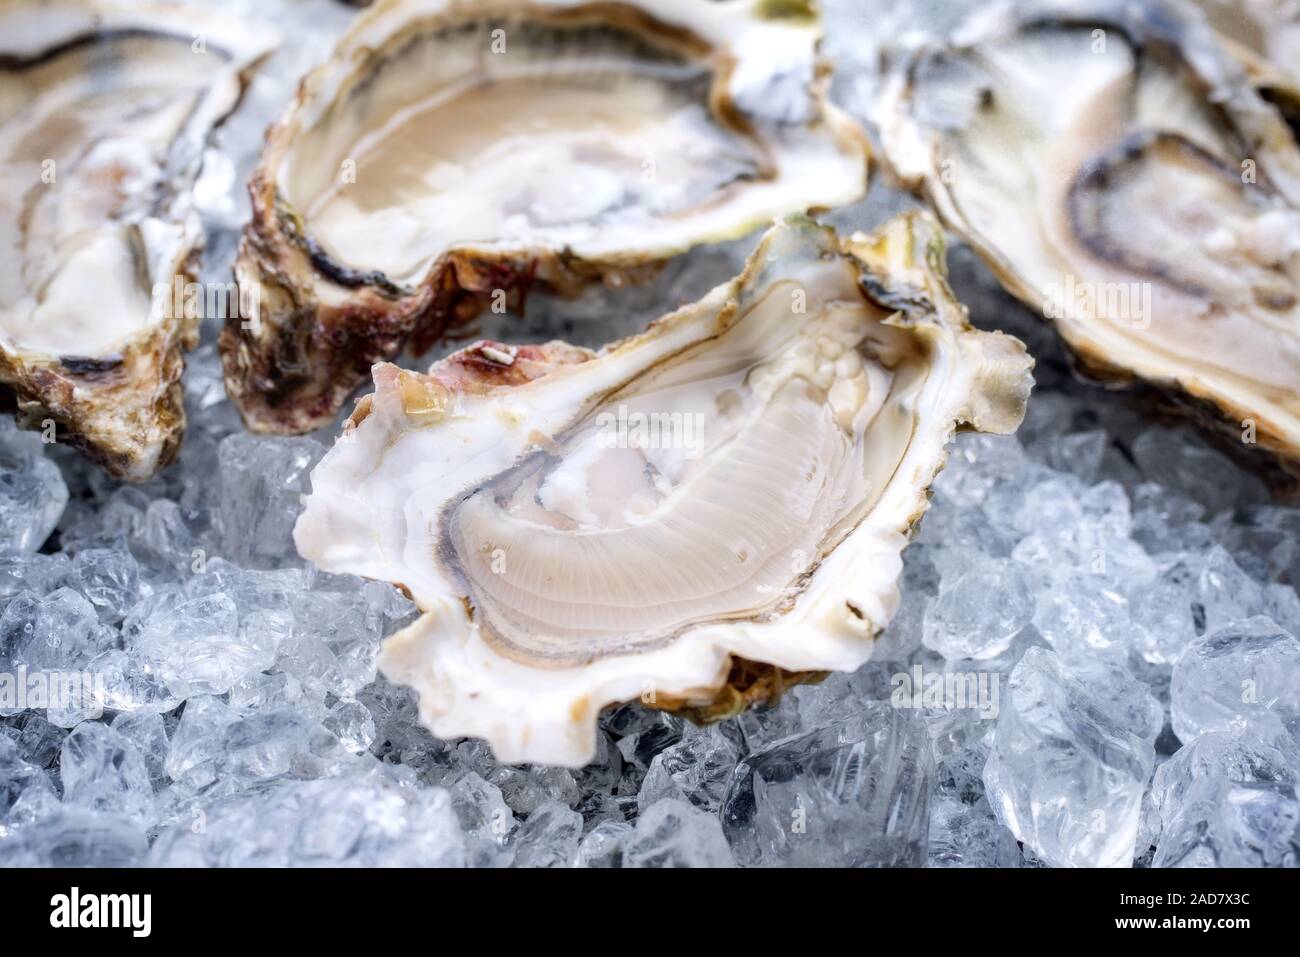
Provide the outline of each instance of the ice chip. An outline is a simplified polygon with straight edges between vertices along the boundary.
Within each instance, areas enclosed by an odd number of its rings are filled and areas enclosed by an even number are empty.
[[[1152,863],[1156,866],[1247,867],[1254,866],[1295,866],[1300,857],[1296,826],[1300,825],[1300,805],[1296,792],[1298,767],[1295,752],[1282,750],[1246,731],[1208,731],[1180,750],[1156,771],[1150,798],[1159,829],[1157,848]]]
[[[292,526],[301,510],[300,495],[308,490],[308,473],[326,450],[319,442],[309,438],[267,438],[238,432],[222,441],[219,450],[220,482],[220,514],[224,556],[240,565],[267,569],[296,559],[292,543]]]
[[[63,743],[60,759],[60,767],[65,805],[93,811],[121,814],[132,819],[147,821],[154,810],[154,795],[151,777],[144,757],[130,738],[105,723],[88,721],[75,728]]]
[[[68,490],[58,466],[45,457],[43,443],[37,434],[19,432],[10,419],[0,419],[0,554],[7,551],[28,554],[40,548],[58,523],[69,498]]]
[[[1258,616],[1219,627],[1191,644],[1174,667],[1171,684],[1172,717],[1174,732],[1187,744],[1205,732],[1255,729],[1265,736],[1288,727],[1300,731],[1300,642],[1267,617]]]
[[[971,569],[954,583],[941,589],[939,596],[926,610],[922,643],[950,659],[966,658],[989,659],[1004,653],[1023,628],[1030,622],[1034,605],[1027,572],[1016,562],[998,562]]]
[[[515,852],[514,865],[518,867],[570,867],[575,862],[583,828],[582,816],[559,801],[548,801],[529,814],[527,820],[515,830],[510,843]]]
[[[188,818],[164,830],[150,852],[148,863],[154,866],[297,867],[313,866],[348,867],[459,867],[471,863],[473,850],[459,826],[447,792],[437,788],[416,789],[401,785],[377,769],[354,777],[308,781],[287,780],[269,787],[242,792],[197,810],[204,826],[195,829]]]
[[[577,866],[589,868],[618,868],[623,866],[623,855],[625,844],[634,831],[633,826],[624,821],[606,820],[595,826],[583,839],[579,849]]]
[[[674,799],[666,799],[650,806],[639,815],[634,832],[623,845],[623,867],[701,867],[716,868],[735,867],[735,862],[716,815],[708,813],[686,802]]]
[[[740,749],[716,725],[705,728],[688,728],[680,741],[663,750],[653,758],[638,797],[638,802],[642,810],[666,798],[681,799],[710,812],[716,812],[722,801],[732,772],[740,758]]]
[[[737,861],[744,866],[918,866],[924,861],[928,826],[928,806],[933,770],[929,738],[913,713],[876,701],[846,719],[778,741],[740,761],[720,811],[724,830]]]
[[[1162,724],[1162,709],[1146,688],[1117,664],[1081,659],[1066,666],[1055,653],[1038,647],[1030,648],[1012,672],[1002,700],[991,753],[983,773],[988,798],[999,820],[1046,862],[1055,866],[1130,866],[1134,856],[1142,797],[1155,763],[1154,743]]]
[[[129,551],[123,549],[89,548],[78,552],[72,564],[72,577],[78,591],[94,605],[103,620],[110,622],[120,622],[138,598],[140,587],[138,564]]]
[[[246,676],[270,667],[275,657],[274,637],[261,630],[240,628],[238,609],[230,594],[220,593],[193,598],[174,593],[156,603],[141,626],[133,649],[150,663],[170,689],[180,697],[225,693]]]

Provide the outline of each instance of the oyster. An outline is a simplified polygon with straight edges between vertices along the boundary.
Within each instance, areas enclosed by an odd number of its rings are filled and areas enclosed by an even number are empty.
[[[517,347],[482,342],[438,362],[424,375],[378,363],[373,394],[362,397],[341,438],[316,468],[295,537],[300,553],[324,569],[400,583],[424,615],[388,641],[380,654],[384,674],[419,691],[421,717],[437,735],[486,737],[501,760],[581,765],[594,754],[596,714],[609,703],[635,700],[708,718],[726,716],[804,673],[856,669],[872,654],[873,638],[896,610],[900,557],[955,428],[1014,431],[1031,386],[1031,362],[1018,339],[973,330],[944,282],[942,241],[933,221],[916,214],[847,240],[799,216],[767,232],[740,276],[632,338],[595,353],[561,343]]]
[[[1300,461],[1300,151],[1280,114],[1262,100],[1201,18],[1183,16],[1184,8],[1144,0],[1140,3],[1067,3],[983,9],[946,43],[897,52],[873,116],[889,163],[902,178],[924,190],[947,225],[971,243],[1011,293],[1045,312],[1087,373],[1119,385],[1143,380],[1238,443],[1266,448],[1293,474]]]
[[[1296,89],[1300,82],[1300,4],[1295,0],[1194,0],[1232,53],[1245,65],[1252,81],[1270,101],[1281,95],[1286,105],[1296,102]]]
[[[8,265],[0,274],[0,392],[13,393],[22,423],[80,447],[114,476],[144,481],[175,455],[185,425],[181,391],[182,349],[195,337],[195,310],[173,309],[175,300],[185,304],[202,235],[188,195],[209,133],[238,102],[247,71],[269,50],[267,39],[250,40],[246,25],[192,10],[147,6],[120,7],[97,0],[57,0],[49,4],[12,0],[0,8],[0,256]]]
[[[329,62],[305,79],[296,102],[274,129],[250,185],[254,210],[235,266],[239,284],[255,284],[262,292],[254,321],[229,321],[220,341],[228,391],[253,431],[295,433],[327,426],[376,361],[395,357],[410,344],[419,352],[488,305],[503,313],[536,286],[566,296],[597,279],[613,286],[647,276],[656,264],[698,243],[740,236],[782,214],[853,201],[865,192],[867,145],[862,130],[825,101],[826,72],[816,55],[818,23],[801,3],[634,0],[617,4],[574,0],[407,0],[377,6],[358,18]]]

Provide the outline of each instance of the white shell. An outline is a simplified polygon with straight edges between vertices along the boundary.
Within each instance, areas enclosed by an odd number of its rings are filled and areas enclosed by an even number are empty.
[[[740,276],[632,338],[594,354],[560,344],[506,350],[480,343],[437,364],[426,377],[384,364],[375,367],[376,393],[363,399],[346,432],[316,469],[295,537],[300,552],[324,569],[400,583],[424,614],[383,646],[381,668],[390,679],[419,691],[421,717],[437,735],[486,737],[500,760],[580,765],[593,757],[597,713],[611,703],[638,699],[662,707],[708,706],[726,685],[733,657],[793,672],[857,669],[872,653],[873,639],[896,610],[902,550],[958,426],[1005,432],[1017,427],[1029,389],[1031,363],[1018,340],[972,329],[942,279],[942,244],[932,223],[918,216],[897,219],[877,234],[841,241],[828,229],[798,218],[770,229]],[[652,415],[699,414],[699,442],[628,441],[610,418]]]
[[[0,382],[15,390],[24,419],[39,428],[47,417],[58,423],[62,438],[80,445],[116,476],[145,480],[175,453],[184,421],[179,382],[182,349],[195,334],[196,315],[174,307],[174,301],[193,303],[191,259],[203,239],[189,195],[210,132],[240,100],[246,72],[270,50],[272,37],[231,19],[171,6],[119,5],[101,0],[57,0],[46,4],[12,0],[0,8],[0,257],[7,265],[0,277]]]
[[[221,341],[228,391],[251,430],[294,434],[329,425],[372,361],[394,359],[410,343],[427,345],[505,294],[517,303],[535,287],[570,296],[592,281],[616,285],[643,279],[665,260],[701,243],[737,238],[783,215],[852,202],[865,193],[869,150],[864,132],[826,99],[829,71],[817,55],[819,22],[798,9],[740,0],[631,0],[618,4],[579,0],[402,0],[374,7],[359,17],[326,63],[305,78],[295,102],[272,130],[252,183],[253,212],[236,267],[239,281],[265,290],[253,324],[229,322]]]
[[[580,0],[478,1],[405,0],[376,8],[357,22],[327,64],[307,77],[300,103],[274,135],[289,144],[275,173],[279,191],[304,217],[305,227],[339,263],[362,272],[380,271],[397,286],[416,285],[445,251],[460,246],[503,253],[557,247],[580,259],[665,258],[709,239],[734,237],[786,213],[852,202],[866,191],[866,144],[848,119],[819,98],[816,19],[763,18],[758,4],[696,0],[635,0],[621,10]],[[695,175],[715,176],[741,141],[711,143],[717,118],[672,101],[641,102],[674,82],[672,68],[617,50],[626,66],[600,47],[525,50],[512,16],[588,12],[643,15],[709,44],[713,68],[725,78],[721,90],[709,90],[747,124],[769,172],[697,201],[683,196]],[[392,128],[377,125],[378,104],[402,117],[419,111],[440,122],[436,157],[414,156],[424,182],[395,184],[409,173],[390,150]],[[476,27],[465,40],[429,41],[415,54],[390,52],[422,22],[457,24],[463,18]],[[370,71],[366,51],[385,51],[387,72],[400,71],[408,58],[425,67],[423,88]],[[600,81],[590,91],[550,81],[549,76],[565,77],[565,57]],[[560,128],[570,99],[592,135]],[[455,139],[460,135],[490,144],[471,151],[472,165],[462,166]],[[501,208],[531,186],[549,189],[525,207]],[[372,207],[355,193],[373,189],[404,200]],[[340,169],[354,160],[355,182],[341,182]],[[606,124],[633,122],[629,129],[606,130]],[[610,156],[581,157],[599,146]],[[605,185],[621,200],[609,204]],[[623,171],[605,166],[625,159]]]
[[[1087,372],[1108,382],[1147,382],[1248,451],[1262,447],[1300,476],[1300,150],[1282,117],[1257,94],[1246,76],[1195,11],[1159,0],[1035,2],[984,6],[948,40],[895,51],[873,114],[887,162],[902,179],[924,191],[947,226],[971,243],[1009,291],[1048,317]]]

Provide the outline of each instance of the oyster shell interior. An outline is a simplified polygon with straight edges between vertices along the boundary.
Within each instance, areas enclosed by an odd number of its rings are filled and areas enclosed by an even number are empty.
[[[485,17],[414,35],[392,54],[394,61],[357,80],[291,145],[278,179],[282,197],[302,214],[305,228],[329,258],[360,272],[378,272],[399,286],[416,284],[447,249],[461,244],[538,243],[594,254],[636,248],[653,222],[663,229],[700,228],[707,236],[710,218],[722,214],[731,195],[774,177],[763,141],[726,116],[715,115],[709,101],[714,72],[704,45],[687,41],[680,48],[653,45],[620,23],[585,18],[515,19]],[[502,37],[501,53],[491,53],[494,31]]]
[[[742,276],[630,339],[595,353],[558,343],[518,348],[483,342],[434,365],[427,377],[383,363],[344,436],[317,468],[295,536],[301,554],[327,569],[401,583],[426,614],[384,647],[382,667],[389,678],[418,688],[424,718],[438,734],[486,736],[501,759],[580,764],[592,757],[596,713],[608,703],[642,698],[662,707],[707,707],[725,692],[733,657],[790,672],[856,669],[896,606],[900,554],[956,426],[1008,431],[1018,424],[1030,384],[1028,359],[1017,340],[970,329],[943,281],[938,233],[923,218],[904,218],[877,235],[846,243],[806,220],[779,225],[766,235]]]
[[[1194,0],[1211,25],[1225,40],[1234,54],[1243,59],[1255,79],[1270,87],[1276,82],[1285,82],[1294,89],[1300,85],[1300,6],[1293,0]]]
[[[222,346],[231,394],[254,430],[295,432],[326,425],[374,360],[394,358],[410,341],[420,350],[503,293],[516,306],[534,285],[569,295],[590,281],[624,282],[697,243],[737,237],[783,214],[856,200],[865,191],[867,148],[861,130],[826,102],[814,18],[767,18],[756,4],[697,0],[628,2],[406,0],[376,8],[359,18],[326,65],[307,77],[298,100],[272,132],[252,185],[255,213],[240,254],[240,278],[274,287],[263,301],[257,330],[229,327]]]
[[[197,172],[206,136],[239,98],[243,71],[270,49],[265,38],[253,42],[235,34],[233,24],[193,11],[61,0],[47,4],[13,2],[0,9],[0,257],[12,266],[0,271],[0,382],[14,390],[28,420],[54,419],[67,439],[83,446],[117,476],[145,479],[174,453],[184,421],[179,394],[180,348],[192,333],[193,318],[173,314],[172,279],[189,280],[189,258],[202,238],[186,192]]]
[[[1159,3],[1051,5],[1046,8],[1002,7],[983,11],[948,43],[902,56],[874,115],[890,163],[905,179],[922,185],[948,225],[972,243],[1011,291],[1051,319],[1088,372],[1111,381],[1147,380],[1200,411],[1240,440],[1257,441],[1295,469],[1300,458],[1300,150],[1278,113],[1261,100],[1203,23]]]

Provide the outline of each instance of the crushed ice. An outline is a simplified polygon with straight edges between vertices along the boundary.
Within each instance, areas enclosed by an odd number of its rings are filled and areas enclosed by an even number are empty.
[[[210,327],[184,375],[191,424],[181,461],[147,486],[118,486],[73,455],[0,422],[0,676],[89,675],[86,693],[52,708],[0,696],[0,864],[639,866],[891,865],[1295,865],[1300,821],[1300,509],[1274,503],[1259,482],[1186,428],[1151,424],[1125,398],[1074,383],[1051,333],[1003,296],[965,250],[952,251],[954,284],[978,324],[1020,334],[1038,358],[1038,388],[1018,437],[959,436],[917,541],[906,551],[905,600],[874,661],[857,673],[794,689],[777,705],[707,729],[631,705],[602,717],[598,762],[581,770],[499,765],[480,741],[437,741],[418,725],[411,695],[374,677],[379,641],[412,618],[412,606],[389,586],[320,574],[296,558],[289,535],[309,473],[329,437],[280,440],[245,435],[222,391]],[[621,312],[625,333],[671,300],[688,300],[734,270],[733,249],[692,256],[649,290],[583,301],[561,321],[533,308],[514,333],[607,338],[609,327],[570,319]],[[214,191],[207,272],[224,282],[243,196]],[[321,47],[295,50],[254,92],[254,110],[272,116],[289,76]],[[879,187],[865,205],[835,214],[839,226],[868,226],[905,200]],[[242,175],[265,117],[232,131]],[[833,4],[843,18],[868,5]]]

